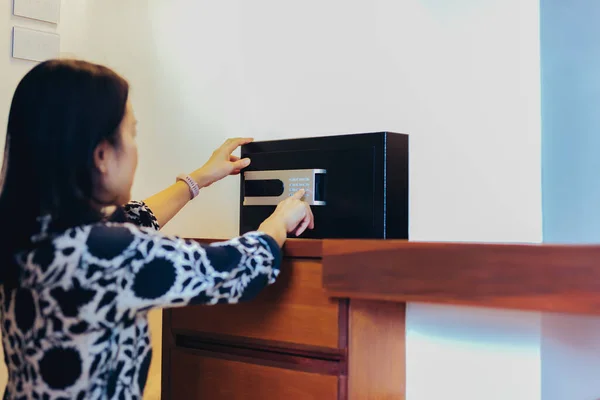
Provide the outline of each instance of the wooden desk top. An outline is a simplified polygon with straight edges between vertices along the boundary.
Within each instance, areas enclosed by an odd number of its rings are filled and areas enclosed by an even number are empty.
[[[285,257],[302,258],[322,258],[323,245],[325,241],[320,239],[288,239],[284,246],[284,253]],[[207,244],[227,240],[225,239],[215,239],[194,238],[190,239],[200,243]]]
[[[424,302],[556,312],[600,314],[600,245],[583,246],[528,244],[425,243],[401,241],[365,240],[357,241],[339,240],[326,240],[323,246],[323,286],[331,296],[406,302]]]
[[[378,300],[397,302],[419,302],[479,306],[537,311],[595,314],[600,314],[600,245],[571,245],[407,242],[398,240],[320,240],[290,239],[284,247],[285,256],[297,258],[323,258],[323,287],[331,297]]]

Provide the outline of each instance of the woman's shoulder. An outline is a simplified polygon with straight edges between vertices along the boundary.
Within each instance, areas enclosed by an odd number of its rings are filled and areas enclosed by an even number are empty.
[[[94,272],[101,270],[114,268],[122,264],[131,252],[136,250],[141,242],[138,238],[143,237],[154,231],[146,228],[139,227],[131,223],[99,222],[90,224],[77,226],[33,243],[28,250],[16,254],[17,264],[21,266],[21,282],[22,286],[42,285],[48,287],[65,284],[71,287],[71,279],[80,272],[84,274],[84,278],[88,276],[87,270]]]
[[[119,209],[123,212],[124,221],[132,223],[138,226],[149,228],[156,230],[160,229],[157,219],[152,210],[148,206],[145,202],[141,201],[131,201]]]

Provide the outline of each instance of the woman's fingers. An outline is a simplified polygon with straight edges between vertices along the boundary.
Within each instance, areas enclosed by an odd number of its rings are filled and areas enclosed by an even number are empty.
[[[221,148],[225,153],[229,155],[239,147],[245,144],[247,144],[253,141],[253,138],[232,138],[225,141]]]
[[[298,236],[302,234],[306,229],[306,228],[310,226],[311,222],[311,220],[310,215],[307,214],[302,221],[298,228],[296,232],[296,236]]]
[[[233,163],[233,169],[238,171],[250,165],[250,160],[249,158],[245,158],[243,159],[239,159],[234,162]]]
[[[314,229],[314,215],[311,208],[308,204],[306,204],[307,210],[308,215],[309,213],[310,218],[309,229]]]
[[[305,191],[304,189],[300,189],[293,194],[292,198],[294,199],[301,200],[304,195],[305,195]]]
[[[306,222],[304,220],[301,225],[300,224],[296,231],[296,236],[300,236],[305,230],[307,226]]]
[[[305,214],[301,222],[297,228],[296,231],[296,236],[298,236],[302,234],[307,228],[312,229],[314,229],[314,216],[312,211],[310,207],[307,203],[304,203],[305,210]]]

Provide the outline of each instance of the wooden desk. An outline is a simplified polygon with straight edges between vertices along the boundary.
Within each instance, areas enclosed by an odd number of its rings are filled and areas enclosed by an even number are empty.
[[[286,246],[282,272],[277,282],[252,302],[238,305],[196,306],[165,311],[163,318],[163,399],[250,399],[320,400],[335,399],[405,399],[405,302],[425,302],[575,313],[600,313],[600,246],[501,245],[497,244],[414,243],[405,241],[341,240],[290,240]]]

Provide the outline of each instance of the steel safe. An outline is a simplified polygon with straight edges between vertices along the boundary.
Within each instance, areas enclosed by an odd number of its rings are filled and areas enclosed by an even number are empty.
[[[242,146],[241,156],[251,158],[251,164],[241,175],[240,234],[258,229],[260,223],[272,213],[279,202],[301,188],[307,189],[304,198],[310,205],[315,217],[315,230],[307,230],[301,237],[307,238],[408,239],[409,141],[409,136],[405,134],[386,132],[369,133],[255,142]]]

